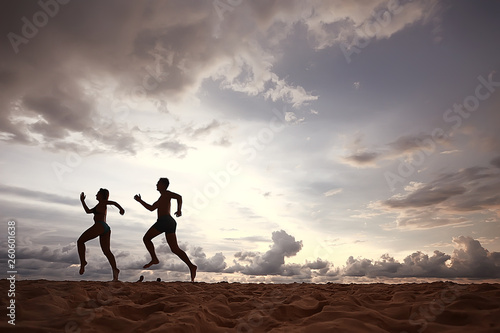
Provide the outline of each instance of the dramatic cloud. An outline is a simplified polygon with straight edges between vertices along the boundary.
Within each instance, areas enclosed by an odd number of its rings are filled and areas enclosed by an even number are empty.
[[[375,260],[349,257],[344,267],[334,269],[332,264],[319,258],[315,261],[302,264],[285,264],[284,258],[296,255],[302,247],[302,243],[282,230],[273,232],[273,246],[265,253],[247,251],[235,253],[235,264],[227,268],[224,255],[219,252],[208,258],[200,246],[189,251],[200,272],[227,273],[239,272],[246,275],[271,275],[311,281],[328,281],[337,280],[343,276],[367,277],[404,278],[414,277],[423,278],[500,278],[500,252],[490,252],[481,246],[479,241],[467,236],[453,238],[455,249],[451,255],[436,250],[431,256],[420,251],[417,251],[406,257],[400,262],[387,254],[382,255],[379,260]],[[26,278],[39,277],[42,269],[49,277],[58,278],[58,276],[48,272],[47,267],[59,270],[65,270],[64,276],[68,278],[76,275],[78,256],[75,243],[66,246],[50,247],[46,246],[36,249],[21,248],[17,254],[20,264],[27,267],[22,275]],[[167,256],[154,269],[156,275],[172,274],[177,277],[178,272],[187,272],[187,267],[171,253],[165,241],[157,247],[157,252]],[[88,261],[93,264],[86,274],[86,278],[103,278],[109,275],[109,264],[100,252],[93,252],[87,252]],[[114,253],[126,278],[133,279],[144,262],[133,257],[127,252]],[[182,247],[189,247],[183,243]]]
[[[325,48],[342,42],[346,56],[356,54],[373,39],[381,39],[388,38],[408,25],[421,21],[425,23],[428,17],[437,10],[436,1],[421,1],[417,3],[409,1],[391,1],[380,0],[376,1],[362,1],[362,4],[345,1],[328,2],[316,1],[313,9],[303,5],[304,10],[301,14],[308,29],[308,33],[318,49]]]
[[[377,163],[374,163],[379,157],[381,154],[377,152],[374,152],[364,151],[362,152],[356,152],[351,155],[344,157],[344,161],[348,164],[350,164],[354,166],[373,166]]]
[[[402,198],[395,198],[385,201],[384,204],[390,208],[420,207],[425,207],[435,205],[452,198],[452,197],[460,195],[466,192],[466,190],[463,186],[455,185],[455,186],[446,184],[446,186],[437,187],[433,184],[429,184],[420,186],[408,195]]]
[[[227,269],[230,271],[240,271],[244,274],[253,275],[282,274],[285,270],[285,257],[290,257],[296,255],[302,248],[302,241],[296,241],[294,237],[289,235],[283,230],[273,232],[272,236],[273,244],[271,248],[264,254],[249,252],[239,252],[234,255],[240,262],[249,261],[251,264],[243,266],[238,263],[234,266]]]
[[[71,264],[79,262],[75,244],[71,246],[66,246],[59,248],[51,249],[47,246],[44,246],[40,249],[31,249],[24,247],[18,249],[16,257],[20,260],[31,259],[35,259],[48,262],[56,262],[68,264]]]
[[[490,252],[481,246],[480,242],[469,237],[462,236],[452,239],[456,246],[456,247],[451,258],[450,268],[457,276],[468,277],[493,277],[497,278],[500,277],[500,252]]]
[[[39,247],[34,244],[29,245],[20,240],[16,249],[16,261],[17,267],[23,267],[19,271],[23,279],[41,278],[50,279],[66,279],[81,278],[78,273],[79,261],[76,244],[72,243],[65,246],[43,246]],[[96,279],[109,278],[111,270],[108,262],[101,252],[91,244],[87,244],[87,261],[90,263],[85,274],[85,279]],[[114,255],[119,262],[128,260],[128,252],[115,252]],[[124,271],[124,277],[129,277],[129,272]]]
[[[196,247],[192,254],[195,258],[194,261],[200,271],[207,272],[222,272],[226,268],[225,257],[221,252],[217,253],[213,257],[208,258],[201,247]]]
[[[354,259],[351,255],[347,262],[343,274],[349,276],[388,277],[394,278],[399,277],[424,277],[447,278],[496,278],[500,277],[500,252],[490,252],[482,247],[479,241],[475,240],[470,237],[461,236],[453,239],[456,248],[451,256],[439,251],[434,251],[434,255],[430,256],[418,251],[406,257],[402,263],[399,262],[387,254],[382,256],[379,261],[373,261],[369,259]]]
[[[498,191],[500,184],[500,174],[496,168],[474,167],[460,170],[454,173],[447,173],[426,184],[413,182],[405,188],[405,193],[396,195],[387,200],[379,202],[374,208],[384,211],[398,214],[397,225],[403,227],[423,229],[463,223],[470,220],[469,215],[479,212],[483,215],[498,221],[497,211],[500,207],[500,195]]]
[[[355,47],[359,38],[387,38],[407,25],[424,20],[433,10],[432,0],[417,3],[377,1],[354,6],[348,1],[327,4],[320,1],[248,2],[220,7],[211,2],[187,1],[152,2],[148,1],[71,2],[65,5],[51,1],[50,15],[45,15],[46,7],[36,2],[9,2],[2,5],[2,11],[10,14],[0,25],[0,30],[7,38],[2,39],[1,56],[5,60],[0,67],[0,110],[0,138],[11,142],[39,144],[54,150],[67,149],[62,140],[78,141],[78,137],[101,146],[98,150],[80,141],[78,148],[82,152],[114,150],[134,154],[144,145],[118,118],[119,114],[146,104],[162,113],[168,114],[167,104],[196,93],[204,80],[209,79],[219,83],[221,88],[265,98],[275,102],[282,101],[298,109],[319,98],[304,87],[291,83],[273,71],[273,66],[280,60],[281,44],[299,24],[305,26],[311,39],[319,49],[352,39],[348,44]],[[180,156],[186,155],[185,143],[162,143],[160,147]],[[216,121],[191,133],[197,137],[221,124]],[[34,22],[39,12],[47,17],[46,22]],[[219,145],[227,146],[227,139],[218,138]]]
[[[29,276],[80,279],[73,249],[63,251],[83,230],[74,230],[74,225],[88,225],[91,217],[84,215],[77,199],[81,189],[88,194],[105,185],[128,213],[114,226],[112,240],[123,269],[123,279],[136,280],[138,274],[161,275],[162,279],[184,278],[188,268],[170,250],[163,237],[155,243],[163,261],[144,273],[141,268],[149,259],[140,238],[146,227],[147,212],[133,200],[134,189],[141,189],[146,197],[156,196],[152,178],[170,176],[174,187],[184,197],[184,216],[179,227],[181,246],[200,267],[200,279],[223,278],[245,281],[328,281],[341,279],[340,265],[349,257],[380,251],[415,252],[406,263],[385,255],[376,266],[382,272],[419,274],[415,266],[428,275],[448,274],[454,257],[461,258],[466,254],[423,253],[419,244],[438,244],[459,234],[472,235],[492,251],[498,251],[500,213],[500,131],[500,80],[497,69],[500,50],[493,41],[498,40],[500,24],[490,13],[498,12],[500,2],[419,0],[283,0],[227,1],[176,0],[166,1],[134,0],[40,1],[5,1],[0,3],[0,134],[2,178],[0,208],[4,222],[11,219],[19,223],[18,242],[30,250],[20,260]],[[89,257],[93,265],[84,278],[108,279],[110,268],[96,241],[89,243]],[[375,261],[351,259],[348,271],[366,277]],[[315,240],[329,256],[310,257]],[[457,274],[469,274],[457,262],[453,263]],[[301,230],[300,237],[276,229]],[[481,264],[485,272],[494,255]],[[296,262],[305,255],[312,260]],[[75,192],[74,199],[63,197]]]
[[[214,28],[227,24],[217,16],[212,3],[176,1],[163,4],[144,1],[108,2],[89,1],[84,4],[76,2],[57,6],[56,13],[49,18],[50,22],[39,28],[20,19],[25,16],[29,22],[33,14],[43,10],[37,3],[11,3],[2,5],[12,14],[1,24],[1,32],[17,34],[18,39],[4,39],[2,43],[2,58],[9,61],[0,68],[3,92],[0,96],[2,115],[1,128],[2,138],[19,143],[35,143],[55,149],[65,148],[57,141],[80,135],[85,139],[103,143],[105,147],[134,154],[141,145],[127,127],[117,122],[115,109],[130,110],[140,103],[151,102],[162,113],[167,109],[164,99],[174,101],[190,93],[195,93],[203,80],[212,77],[217,80],[222,79],[223,88],[254,94],[260,94],[275,101],[284,100],[296,106],[317,98],[309,95],[302,87],[293,87],[271,72],[274,60],[270,50],[252,42],[242,43],[241,34],[252,35],[257,33],[255,25],[246,25],[246,31],[226,30],[216,38]],[[172,146],[165,143],[162,147],[178,155],[181,148],[185,155],[184,143]],[[196,137],[220,125],[215,121],[205,128],[200,128],[192,133]],[[32,26],[33,36],[27,39],[22,35],[32,30],[24,25]],[[32,54],[37,54],[36,67],[32,66],[33,62]],[[233,17],[247,17],[235,11]],[[103,107],[108,109],[107,115],[103,115]],[[107,122],[104,127],[101,120],[106,117]],[[120,8],[118,16],[115,8]],[[84,144],[80,149],[85,152]]]
[[[357,167],[376,167],[378,162],[385,160],[396,160],[402,158],[408,159],[411,162],[416,159],[421,160],[439,151],[442,147],[446,147],[449,143],[449,139],[442,135],[431,135],[422,133],[418,135],[409,135],[401,136],[396,140],[376,148],[370,148],[363,147],[360,138],[356,138],[354,145],[349,149],[353,151],[341,160],[345,163]]]
[[[273,244],[269,250],[263,254],[258,252],[254,252],[248,251],[235,253],[234,265],[224,270],[231,273],[238,272],[247,275],[277,275],[285,277],[290,277],[309,280],[315,277],[334,277],[338,275],[338,269],[334,269],[332,264],[319,258],[315,261],[302,264],[285,264],[285,258],[292,257],[296,255],[302,248],[302,241],[296,241],[294,237],[288,234],[283,230],[272,232]]]

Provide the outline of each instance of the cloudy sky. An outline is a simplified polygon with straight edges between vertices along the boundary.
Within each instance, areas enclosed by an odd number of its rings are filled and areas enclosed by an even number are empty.
[[[149,259],[141,238],[157,217],[132,199],[138,193],[151,204],[159,197],[155,185],[159,177],[170,178],[170,190],[183,195],[183,216],[178,219],[177,240],[199,268],[199,281],[328,282],[414,279],[500,279],[500,46],[499,1],[375,0],[294,1],[284,0],[206,0],[188,1],[120,0],[98,1],[43,0],[39,2],[5,1],[1,3],[0,88],[0,215],[6,235],[8,221],[16,221],[17,267],[19,278],[110,280],[111,270],[95,239],[87,243],[89,264],[85,276],[79,276],[76,240],[93,222],[78,200],[83,191],[91,208],[96,204],[95,193],[102,187],[110,190],[110,199],[121,203],[126,212],[122,217],[115,208],[109,208],[107,220],[112,229],[111,248],[117,258],[122,280],[134,281],[142,274],[148,279],[188,280],[187,267],[170,252],[163,236],[154,240],[161,262],[152,271],[140,269]],[[5,241],[0,250],[7,252]]]

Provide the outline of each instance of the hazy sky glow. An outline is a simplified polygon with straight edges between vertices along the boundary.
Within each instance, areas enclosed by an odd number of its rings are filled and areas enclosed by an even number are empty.
[[[137,192],[150,204],[158,198],[155,184],[160,177],[169,177],[171,190],[184,196],[183,216],[177,219],[179,244],[199,267],[198,281],[286,282],[413,281],[426,278],[487,280],[500,278],[500,46],[499,1],[378,0],[293,1],[243,0],[187,1],[119,0],[99,1],[40,0],[2,2],[0,62],[0,216],[6,232],[9,219],[17,221],[17,266],[20,278],[109,280],[112,272],[95,239],[87,244],[89,264],[85,276],[78,275],[77,237],[93,223],[77,199],[85,191],[89,207],[96,205],[95,194],[103,186],[127,211],[122,217],[115,208],[108,209],[108,222],[112,229],[111,245],[123,280],[134,281],[142,274],[148,279],[187,280],[187,266],[170,252],[163,236],[154,239],[161,262],[152,271],[140,269],[149,259],[141,238],[157,217],[132,199]]]

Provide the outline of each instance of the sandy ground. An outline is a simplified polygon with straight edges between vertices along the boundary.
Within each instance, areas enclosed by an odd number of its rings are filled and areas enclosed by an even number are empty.
[[[446,282],[406,284],[275,284],[205,283],[171,282],[114,282],[25,280],[16,282],[15,297],[8,297],[9,284],[8,280],[0,280],[4,312],[11,299],[15,299],[15,326],[9,324],[9,308],[0,325],[1,332],[161,332],[380,332],[408,333],[413,332],[500,332],[500,284],[457,284]]]

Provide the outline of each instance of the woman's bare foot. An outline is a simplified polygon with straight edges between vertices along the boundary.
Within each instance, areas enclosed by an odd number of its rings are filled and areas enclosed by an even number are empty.
[[[191,279],[191,280],[193,283],[196,276],[197,267],[196,265],[192,265],[194,266],[190,267]]]
[[[159,262],[159,260],[157,259],[152,259],[151,261],[143,266],[144,269],[145,267],[145,269],[150,267],[151,266],[155,264],[158,264]]]
[[[82,275],[83,275],[85,270],[85,265],[86,267],[87,263],[85,260],[84,262],[82,262],[80,267],[79,274]]]
[[[118,277],[120,270],[118,269],[113,269],[113,280],[111,281],[118,281]]]

